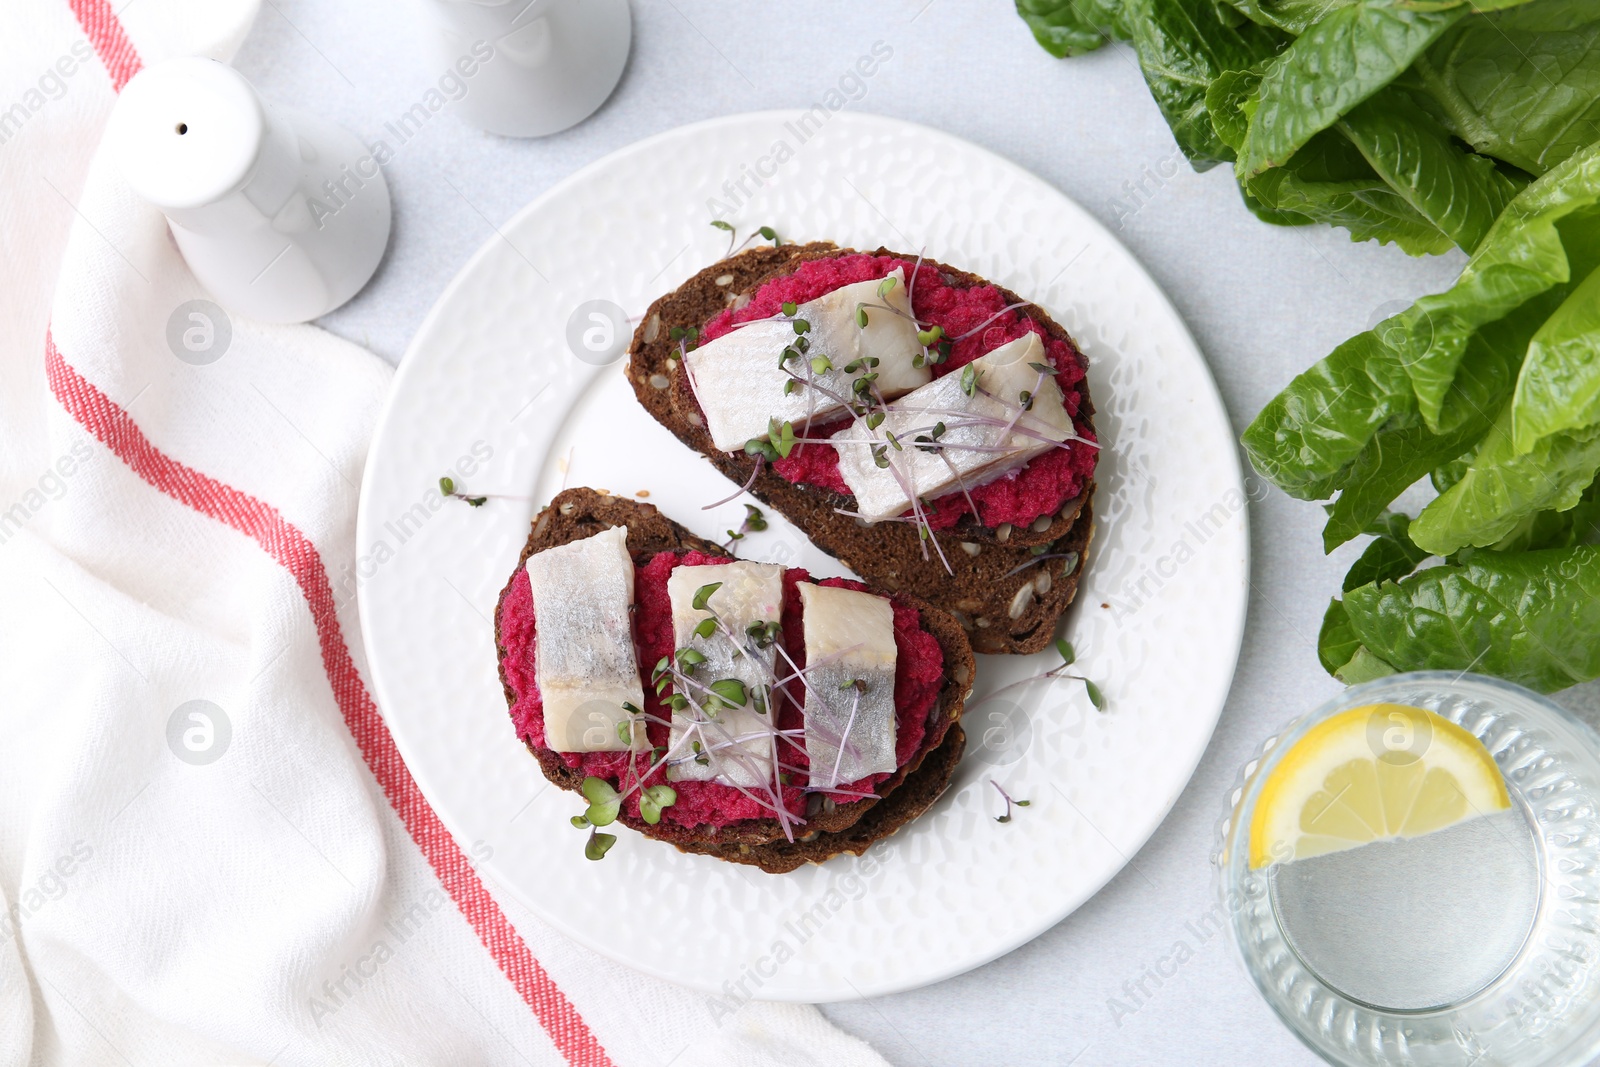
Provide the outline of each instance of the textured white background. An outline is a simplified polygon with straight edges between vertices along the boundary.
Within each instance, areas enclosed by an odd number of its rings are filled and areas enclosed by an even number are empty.
[[[574,130],[542,141],[513,142],[474,132],[445,111],[402,147],[385,130],[434,80],[412,45],[410,8],[377,0],[268,0],[237,65],[273,99],[318,111],[372,141],[386,138],[397,153],[386,169],[395,204],[395,237],[373,284],[323,324],[396,362],[438,292],[497,226],[557,180],[617,147],[685,122],[748,110],[810,105],[879,39],[895,50],[853,107],[940,127],[1011,158],[1065,191],[1117,232],[1170,295],[1207,354],[1237,429],[1295,372],[1405,300],[1447,286],[1461,265],[1458,256],[1418,261],[1375,245],[1352,245],[1341,230],[1269,228],[1246,213],[1226,172],[1194,173],[1183,164],[1126,48],[1059,62],[1038,49],[1005,0],[832,0],[777,6],[722,0],[634,0],[635,46],[620,89],[597,115]],[[1323,557],[1319,550],[1320,509],[1273,492],[1252,505],[1253,592],[1249,630],[1231,698],[1205,760],[1166,823],[1118,878],[1079,911],[1033,943],[977,971],[920,991],[825,1009],[838,1024],[872,1042],[897,1065],[1313,1064],[1258,998],[1223,940],[1194,932],[1213,903],[1208,855],[1223,793],[1262,737],[1337,688],[1315,662],[1314,633],[1349,556]],[[1135,1012],[1115,1019],[1109,998],[1134,1006],[1125,989],[1170,954],[1181,940],[1194,954],[1159,985],[1145,977]]]

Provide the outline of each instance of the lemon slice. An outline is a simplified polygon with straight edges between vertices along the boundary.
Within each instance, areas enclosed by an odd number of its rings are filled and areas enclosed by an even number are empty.
[[[1373,704],[1350,709],[1319,723],[1285,753],[1264,783],[1250,825],[1250,868],[1353,848],[1370,842],[1422,836],[1476,816],[1509,809],[1510,801],[1502,774],[1491,755],[1474,735],[1430,711],[1397,704]]]

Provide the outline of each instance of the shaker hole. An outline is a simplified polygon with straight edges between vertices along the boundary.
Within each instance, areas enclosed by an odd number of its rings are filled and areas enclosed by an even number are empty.
[[[188,124],[179,121],[175,128],[176,134],[183,135],[188,132]]]

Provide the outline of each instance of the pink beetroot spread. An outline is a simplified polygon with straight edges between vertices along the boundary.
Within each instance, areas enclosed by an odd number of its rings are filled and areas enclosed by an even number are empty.
[[[785,302],[803,303],[847,284],[883,277],[902,266],[912,294],[913,313],[923,322],[941,327],[946,338],[959,338],[1002,311],[1008,304],[999,290],[989,284],[960,289],[947,283],[938,270],[896,257],[862,253],[805,262],[791,275],[775,278],[760,287],[745,308],[721,312],[702,328],[703,341],[726,334],[735,323],[777,315]],[[1099,450],[1085,445],[1046,451],[1021,468],[969,491],[983,526],[1027,525],[1079,495],[1093,475]],[[1041,335],[1067,408],[1081,437],[1095,439],[1087,418],[1078,418],[1085,372],[1081,358],[1069,343],[1049,337],[1037,322],[1015,309],[998,315],[987,327],[953,344],[949,358],[933,370],[940,377],[1031,331]],[[824,444],[801,444],[772,468],[785,479],[848,494],[833,446]],[[957,489],[930,502],[929,523],[935,529],[948,528],[971,510],[965,495]],[[813,429],[810,436],[824,437],[847,425],[844,421]]]
[[[936,639],[922,627],[917,608],[893,602],[897,658],[895,693],[897,712],[897,763],[903,767],[916,754],[926,735],[928,715],[937,699],[943,675],[943,655]],[[504,655],[500,666],[515,698],[510,711],[519,738],[543,750],[545,745],[542,699],[535,683],[536,625],[527,571],[519,570],[504,598],[499,619]],[[635,573],[635,636],[648,714],[670,721],[671,712],[648,682],[654,663],[674,650],[670,603],[666,588],[668,576],[677,566],[714,566],[730,561],[693,551],[683,555],[663,551]],[[678,800],[662,814],[664,819],[688,827],[707,825],[720,827],[741,820],[774,817],[772,812],[732,787],[713,782],[685,781],[672,783]],[[566,765],[617,784],[648,772],[652,753],[596,752],[560,754]],[[784,647],[799,666],[805,665],[801,604],[793,586],[810,578],[806,570],[795,568],[785,571],[785,605],[782,621]],[[797,817],[805,812],[807,775],[791,771],[790,784],[782,789],[785,807]],[[803,692],[795,682],[779,716],[779,729],[802,729]],[[780,761],[798,769],[809,767],[804,748],[779,741]],[[888,775],[879,773],[840,788],[851,793],[868,793]],[[670,730],[663,722],[648,725],[648,738],[653,746],[666,746]],[[862,590],[862,583],[836,578],[818,584]],[[639,792],[634,790],[625,803],[628,813],[637,817]],[[666,781],[660,767],[646,778],[646,785]],[[840,805],[860,799],[840,792],[832,797]]]

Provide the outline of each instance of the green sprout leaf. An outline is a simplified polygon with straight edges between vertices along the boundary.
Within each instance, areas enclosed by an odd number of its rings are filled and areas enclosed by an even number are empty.
[[[586,816],[581,814],[570,817],[570,821],[571,825],[579,829],[586,829],[591,827],[591,824]]]
[[[590,860],[597,861],[602,860],[616,840],[616,836],[611,834],[593,831],[585,847],[585,857]]]
[[[1055,647],[1062,659],[1062,666],[1070,665],[1075,662],[1075,652],[1072,645],[1063,638],[1056,640]]]
[[[1093,706],[1098,710],[1103,711],[1105,706],[1104,696],[1098,686],[1092,681],[1085,677],[1084,682],[1086,692]]]
[[[708,638],[716,631],[717,625],[717,621],[715,617],[709,616],[699,623],[693,631],[695,635],[701,638]],[[737,539],[743,535],[733,534],[733,539]]]
[[[757,231],[763,239],[773,241],[775,245],[779,243],[778,235],[772,226],[761,226]]]
[[[797,335],[802,335],[808,332],[810,328],[810,324],[806,319],[795,318],[792,324],[794,331]]]
[[[745,706],[748,702],[748,695],[744,682],[733,678],[725,678],[713,682],[709,688],[717,697],[732,705],[739,706]]]
[[[1054,368],[1045,363],[1037,362],[1030,362],[1029,367],[1041,373],[1053,376],[1055,372]]]
[[[734,226],[730,223],[721,219],[714,219],[709,223],[712,227],[725,232],[734,232]]]
[[[880,299],[887,297],[890,292],[892,292],[899,280],[892,275],[883,278],[880,282],[877,288],[877,294]]]
[[[593,776],[585,777],[581,787],[582,794],[591,802],[584,815],[595,826],[607,825],[615,820],[620,810],[621,802],[618,792],[606,780]]]
[[[942,327],[935,325],[928,330],[918,331],[917,336],[918,341],[924,348],[934,345],[943,337],[943,332]]]
[[[855,311],[855,320],[859,328],[865,329],[869,321],[865,305],[858,304]]]
[[[787,316],[793,316],[797,314],[798,305],[795,302],[790,301],[782,303],[781,308],[782,313]]]
[[[773,462],[780,458],[777,448],[765,437],[752,438],[745,443],[744,450],[746,454],[763,457],[769,462]]]
[[[439,488],[442,495],[447,496],[453,495],[455,491],[455,486],[453,480],[449,476],[444,476],[439,479]]]
[[[975,395],[978,381],[978,375],[977,368],[970,363],[963,369],[960,381],[961,390],[966,396],[971,397]]]
[[[810,358],[810,366],[813,373],[819,375],[827,372],[833,369],[833,365],[826,355],[820,355]]]
[[[692,606],[694,610],[706,610],[710,597],[721,587],[722,583],[716,582],[703,585],[697,589],[692,600]]]
[[[668,785],[654,785],[646,787],[641,791],[640,804],[640,814],[646,823],[654,825],[660,821],[662,810],[673,805],[676,801],[676,791]]]
[[[748,531],[757,532],[767,530],[768,524],[763,513],[759,508],[753,505],[745,504],[747,515],[744,526]]]
[[[696,667],[706,662],[706,657],[698,651],[692,648],[685,648],[677,650],[676,656],[680,669],[689,674]]]

